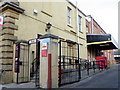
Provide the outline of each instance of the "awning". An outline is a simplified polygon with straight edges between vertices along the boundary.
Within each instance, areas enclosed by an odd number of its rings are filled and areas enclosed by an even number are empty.
[[[118,47],[117,43],[114,39],[110,34],[88,34],[87,37],[87,46],[90,47],[94,47],[101,50],[105,50],[114,49],[118,49]]]
[[[118,50],[114,51],[114,55],[120,55],[120,51],[116,51]]]

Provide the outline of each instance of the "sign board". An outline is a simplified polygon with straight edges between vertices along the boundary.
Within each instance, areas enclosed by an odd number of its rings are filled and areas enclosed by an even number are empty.
[[[14,71],[17,73],[19,73],[19,68],[20,70],[19,66],[19,62],[20,54],[20,44],[16,45],[16,46],[15,50],[16,48],[15,53],[15,64]]]
[[[50,38],[45,38],[47,39],[41,39],[40,42],[42,46],[41,51],[41,56],[43,57],[47,57],[48,53],[48,47],[47,43],[51,42],[50,41]]]
[[[29,44],[31,44],[36,43],[36,39],[31,39],[30,41],[29,39]]]
[[[37,42],[37,40],[41,42],[42,43],[46,43],[50,42],[50,38],[45,38],[47,39],[33,39],[29,40],[29,44],[32,44]]]
[[[14,71],[17,73],[19,73],[19,61],[17,60],[15,60],[15,64]]]
[[[50,42],[50,38],[45,38],[47,39],[42,39],[41,38],[40,43],[46,43]]]
[[[48,52],[47,54],[47,52],[49,51],[45,50],[42,50],[41,56],[43,57],[47,57]]]
[[[47,50],[47,43],[42,43],[42,50]]]
[[[47,43],[42,43],[42,46],[41,51],[42,49],[41,53],[42,57],[47,57]]]
[[[4,26],[3,25],[3,16],[0,16],[0,27]]]

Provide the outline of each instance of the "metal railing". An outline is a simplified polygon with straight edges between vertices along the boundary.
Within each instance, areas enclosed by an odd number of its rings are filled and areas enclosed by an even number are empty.
[[[68,40],[64,41],[60,40],[59,43],[59,50],[58,65],[58,75],[59,73],[58,79],[59,77],[58,84],[60,86],[66,84],[73,83],[81,80],[82,79],[83,79],[98,72],[103,71],[107,67],[105,62],[103,61],[105,60],[96,60],[88,62],[90,61],[88,60],[84,60],[81,58],[80,57],[79,48],[80,44],[77,43],[72,41],[66,41]]]
[[[76,82],[86,78],[102,71],[107,69],[109,66],[109,65],[105,63],[105,60],[97,60],[91,61],[80,59],[82,60],[77,60],[80,62],[73,61],[78,59],[76,58],[75,57],[72,61],[74,62],[71,62],[71,58],[69,57],[62,56],[60,57],[64,59],[61,59],[64,61],[62,62],[61,63],[61,68],[60,68],[61,70],[59,72],[59,77],[60,75],[59,79],[61,82],[60,81],[59,86],[67,84]]]
[[[108,63],[107,66],[104,60],[95,60],[93,61],[88,62],[90,61],[88,61],[80,63],[81,71],[81,79],[83,79],[93,75],[104,70],[108,68],[109,67]]]

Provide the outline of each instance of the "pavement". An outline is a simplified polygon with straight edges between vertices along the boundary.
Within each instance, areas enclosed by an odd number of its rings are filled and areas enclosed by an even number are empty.
[[[22,83],[18,84],[14,83],[2,85],[2,88],[35,88],[35,83],[33,82],[28,82],[26,83]]]

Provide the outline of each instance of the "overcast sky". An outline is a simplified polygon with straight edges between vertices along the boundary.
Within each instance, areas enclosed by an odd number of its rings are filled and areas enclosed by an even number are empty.
[[[77,5],[82,12],[83,12],[87,15],[92,15],[92,16],[104,30],[108,33],[112,34],[112,35],[118,43],[118,1],[120,1],[120,0],[71,0],[69,0],[75,4],[76,2],[77,1]]]

